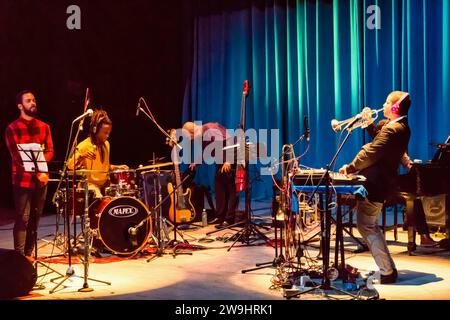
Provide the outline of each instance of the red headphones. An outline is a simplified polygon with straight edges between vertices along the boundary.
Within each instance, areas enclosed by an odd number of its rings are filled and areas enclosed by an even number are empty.
[[[410,93],[405,93],[396,103],[391,106],[391,112],[398,115],[400,112],[400,105],[403,100],[410,95],[408,94]]]

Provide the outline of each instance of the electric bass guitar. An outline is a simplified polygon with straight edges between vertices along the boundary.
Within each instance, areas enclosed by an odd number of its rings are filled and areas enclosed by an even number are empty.
[[[173,160],[175,173],[175,179],[176,185],[174,186],[170,181],[167,185],[168,193],[171,194],[171,202],[169,210],[169,220],[176,223],[189,223],[193,221],[196,215],[194,207],[191,201],[191,191],[188,187],[183,194],[183,189],[181,185],[181,177],[179,167],[179,160],[174,158]],[[177,142],[175,138],[175,129],[170,130],[170,135],[172,139],[167,142],[173,148]],[[177,191],[173,192],[177,185],[178,187]],[[176,152],[175,152],[173,157],[177,157]]]

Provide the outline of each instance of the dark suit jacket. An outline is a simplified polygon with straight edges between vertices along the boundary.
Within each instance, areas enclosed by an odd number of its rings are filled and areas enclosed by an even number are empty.
[[[347,171],[350,173],[358,171],[367,178],[366,187],[368,194],[368,199],[372,201],[383,202],[389,194],[393,191],[398,173],[398,168],[403,155],[407,149],[410,137],[410,131],[407,121],[407,117],[397,122],[386,125],[379,131],[372,142],[363,146],[360,151],[349,165]]]

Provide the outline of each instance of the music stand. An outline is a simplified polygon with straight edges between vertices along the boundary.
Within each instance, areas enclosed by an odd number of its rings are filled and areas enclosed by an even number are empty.
[[[48,173],[48,169],[46,161],[44,157],[43,150],[39,144],[35,143],[30,143],[28,144],[18,144],[17,147],[23,163],[25,171],[26,172],[38,174],[41,173]],[[56,273],[62,276],[62,274],[48,265],[38,260],[38,256],[37,235],[37,221],[36,219],[34,234],[34,262],[33,262],[37,278],[44,277],[49,274]],[[48,269],[47,270],[43,275],[38,275],[38,264]],[[37,290],[41,290],[45,289],[45,285],[39,284],[32,289]],[[52,272],[47,272],[49,269]],[[30,210],[34,210],[31,207]]]
[[[242,242],[249,246],[251,243],[260,239],[271,245],[269,238],[258,229],[258,225],[252,221],[251,196],[251,184],[249,178],[249,168],[251,152],[251,148],[249,143],[245,142],[244,141],[245,145],[244,149],[245,159],[244,165],[245,169],[245,215],[246,219],[243,221],[229,225],[229,226],[222,228],[206,233],[206,235],[210,235],[214,233],[228,229],[231,229],[235,227],[242,226],[242,229],[238,231],[233,235],[229,239],[235,238],[234,241],[226,251],[230,251],[233,246],[242,238],[243,238]],[[253,156],[257,158],[260,156],[258,152],[258,149],[262,157],[262,155],[266,154],[264,147],[265,146],[261,144],[256,145],[257,150],[255,155],[253,152]],[[226,150],[232,148],[239,148],[240,144],[226,147],[222,150]],[[253,234],[257,238],[252,240],[250,238]]]

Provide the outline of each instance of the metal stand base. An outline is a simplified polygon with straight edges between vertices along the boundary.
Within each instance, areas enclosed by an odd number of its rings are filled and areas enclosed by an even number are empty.
[[[49,291],[50,294],[54,293],[56,290],[58,288],[67,280],[72,277],[76,277],[79,278],[84,279],[84,277],[76,275],[74,269],[71,267],[69,267],[66,272],[66,275],[62,275],[59,277],[49,280],[52,282],[58,279],[63,278],[53,289]],[[85,283],[82,288],[77,291],[82,292],[89,292],[93,291],[93,289],[88,287]],[[99,280],[91,278],[86,278],[89,280],[109,285],[111,285],[111,283],[106,281]]]
[[[250,222],[248,222],[243,228],[228,239],[225,242],[233,238],[235,238],[234,242],[233,242],[227,250],[228,251],[230,251],[239,240],[242,239],[241,241],[247,245],[247,246],[256,241],[261,239],[265,241],[266,243],[271,244],[270,241],[271,241],[267,236],[262,233],[254,223]],[[252,239],[250,238],[253,234],[256,238]],[[231,226],[227,227],[230,228]],[[223,229],[218,229],[221,230]]]
[[[269,262],[259,263],[255,264],[256,267],[247,269],[241,270],[241,273],[245,274],[245,273],[259,270],[267,268],[277,268],[282,264],[286,262],[284,256],[278,256],[280,257],[276,257],[273,261]]]
[[[35,264],[34,266],[37,273],[38,264],[39,265],[47,269],[47,271],[46,273],[37,276],[37,279],[42,278],[48,275],[53,273],[57,273],[59,276],[63,277],[64,275],[56,270],[52,268],[48,265],[40,261],[37,261],[37,260],[33,263]],[[38,287],[38,289],[33,289],[36,290],[40,290],[45,289],[45,286],[44,286],[40,284],[36,286]],[[50,271],[49,273],[48,271],[49,269]]]

